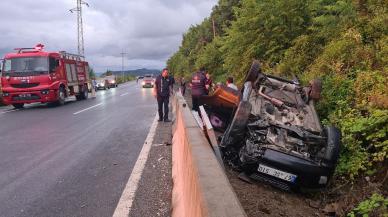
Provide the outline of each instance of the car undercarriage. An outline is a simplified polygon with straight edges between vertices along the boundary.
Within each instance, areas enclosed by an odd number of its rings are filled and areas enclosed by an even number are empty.
[[[247,75],[241,92],[234,92],[226,87],[219,87],[212,96],[203,97],[202,101],[208,113],[213,126],[222,133],[220,145],[224,160],[250,178],[266,182],[286,190],[305,188],[320,188],[325,187],[332,176],[339,156],[340,140],[341,136],[339,130],[332,126],[322,127],[315,109],[314,104],[320,97],[321,84],[319,80],[314,80],[304,87],[297,80],[291,81],[262,73],[259,64],[256,60]]]

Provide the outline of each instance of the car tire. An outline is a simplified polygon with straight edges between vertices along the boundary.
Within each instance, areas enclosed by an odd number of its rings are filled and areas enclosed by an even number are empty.
[[[24,108],[24,103],[16,103],[12,104],[15,109],[19,109]]]
[[[258,60],[254,60],[252,63],[252,64],[249,71],[246,76],[244,80],[244,83],[248,81],[255,82],[258,76],[261,72],[261,66]]]
[[[230,125],[227,129],[225,133],[221,142],[220,146],[225,147],[225,148],[232,145],[233,146],[241,146],[245,140],[245,136],[246,128],[250,114],[252,109],[252,105],[247,101],[241,101],[236,111],[232,121]]]
[[[309,82],[310,86],[309,98],[315,101],[315,102],[319,101],[321,97],[322,87],[322,81],[318,79],[315,79]]]
[[[340,153],[341,139],[341,133],[338,128],[332,126],[328,126],[325,128],[325,132],[327,137],[327,143],[325,149],[325,151],[323,157],[324,162],[329,166],[334,168],[339,158]]]

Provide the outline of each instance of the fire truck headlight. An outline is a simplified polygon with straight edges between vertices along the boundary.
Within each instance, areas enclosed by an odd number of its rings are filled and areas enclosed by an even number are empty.
[[[7,92],[3,92],[3,97],[8,97],[10,94]]]
[[[40,92],[44,95],[45,95],[49,94],[49,90],[47,89],[43,90]]]

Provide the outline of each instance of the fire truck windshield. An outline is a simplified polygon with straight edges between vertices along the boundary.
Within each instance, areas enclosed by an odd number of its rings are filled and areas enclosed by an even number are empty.
[[[3,76],[31,76],[35,75],[48,74],[48,70],[49,66],[47,57],[19,57],[21,58],[17,58],[5,59],[3,68],[4,68],[3,72]]]

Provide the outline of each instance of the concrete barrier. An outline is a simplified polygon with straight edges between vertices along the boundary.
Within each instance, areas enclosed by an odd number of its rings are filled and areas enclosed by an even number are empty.
[[[173,111],[176,115],[173,131],[172,162],[173,189],[172,196],[172,217],[245,217],[246,215],[239,202],[231,186],[210,145],[194,119],[190,110],[181,94],[179,93],[172,99]]]

